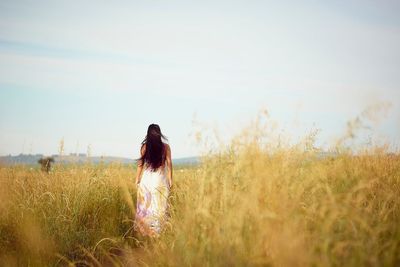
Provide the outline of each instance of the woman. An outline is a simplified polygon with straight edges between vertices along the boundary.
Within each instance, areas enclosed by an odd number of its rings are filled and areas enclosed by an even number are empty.
[[[168,144],[164,143],[167,139],[161,132],[160,127],[156,124],[151,124],[148,128],[147,133],[140,150],[141,156],[138,160],[138,164],[136,180],[137,188],[137,206],[135,220],[135,229],[139,231],[142,235],[154,237],[159,235],[166,220],[166,214],[168,206],[168,200],[169,192],[172,186],[172,171],[171,150]]]

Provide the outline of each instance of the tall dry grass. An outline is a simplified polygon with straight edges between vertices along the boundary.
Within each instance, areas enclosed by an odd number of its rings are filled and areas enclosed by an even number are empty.
[[[24,167],[0,167],[0,262],[2,266],[185,266],[400,266],[400,156],[388,153],[385,146],[360,148],[355,153],[345,147],[335,147],[336,155],[321,157],[315,146],[316,131],[296,143],[284,142],[280,135],[274,135],[260,116],[228,145],[212,150],[197,167],[176,169],[174,174],[175,188],[170,198],[172,218],[160,239],[151,240],[138,236],[132,229],[136,200],[133,168],[120,165],[57,166],[49,175]]]

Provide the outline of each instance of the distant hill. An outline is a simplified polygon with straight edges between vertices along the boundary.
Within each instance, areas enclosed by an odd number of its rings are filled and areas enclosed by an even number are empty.
[[[121,157],[105,156],[99,156],[87,157],[87,155],[83,153],[77,154],[64,155],[61,157],[58,155],[51,155],[54,159],[56,163],[62,163],[69,164],[67,163],[81,164],[89,162],[96,164],[103,163],[114,163],[131,164],[135,164],[135,159]],[[0,156],[0,164],[7,165],[23,164],[26,165],[34,165],[38,164],[38,160],[46,156],[42,154],[20,154],[14,156],[10,155],[6,156]],[[200,157],[185,157],[181,158],[173,159],[173,165],[196,165],[200,163]],[[320,152],[316,154],[318,158],[336,157],[338,155],[334,152]]]
[[[196,165],[200,163],[200,157],[185,157],[183,158],[173,159],[172,161],[174,165]]]
[[[70,163],[81,164],[89,162],[96,164],[101,163],[111,163],[134,164],[136,161],[133,159],[121,157],[103,156],[99,156],[87,157],[86,154],[71,154],[69,155],[65,155],[60,157],[59,155],[51,155],[55,160],[56,163]],[[6,156],[0,156],[0,164],[9,165],[21,164],[28,165],[34,165],[38,164],[38,160],[46,156],[42,154],[20,154],[15,156],[10,155]],[[199,157],[185,157],[183,158],[173,159],[173,164],[180,165],[195,165],[199,163]]]

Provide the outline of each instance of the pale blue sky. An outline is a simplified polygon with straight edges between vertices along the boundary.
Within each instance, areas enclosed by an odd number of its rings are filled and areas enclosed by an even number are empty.
[[[92,154],[137,157],[139,147],[149,123],[158,123],[170,140],[174,157],[197,155],[199,151],[190,135],[195,129],[191,123],[195,113],[198,120],[212,126],[217,125],[226,141],[253,117],[260,108],[267,108],[274,119],[293,136],[300,136],[313,127],[322,128],[319,144],[329,143],[343,133],[347,120],[361,112],[366,106],[380,102],[390,102],[392,107],[376,129],[376,135],[398,145],[400,140],[400,2],[394,1],[236,1],[6,1],[0,1],[0,154],[37,153],[56,154],[59,141],[64,138],[66,152],[86,152],[87,145],[91,144]]]

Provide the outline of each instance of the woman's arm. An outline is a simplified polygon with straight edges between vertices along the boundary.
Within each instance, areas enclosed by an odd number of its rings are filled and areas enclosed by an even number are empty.
[[[167,143],[166,146],[166,162],[168,169],[168,180],[170,188],[171,188],[173,183],[172,176],[173,173],[172,168],[171,151],[170,147]]]
[[[136,180],[136,184],[139,184],[141,179],[141,176],[143,171],[143,167],[144,163],[143,164],[142,160],[139,160],[138,162],[137,171]],[[145,146],[147,145],[143,145],[141,148],[141,155],[142,157],[145,153],[146,148]]]

